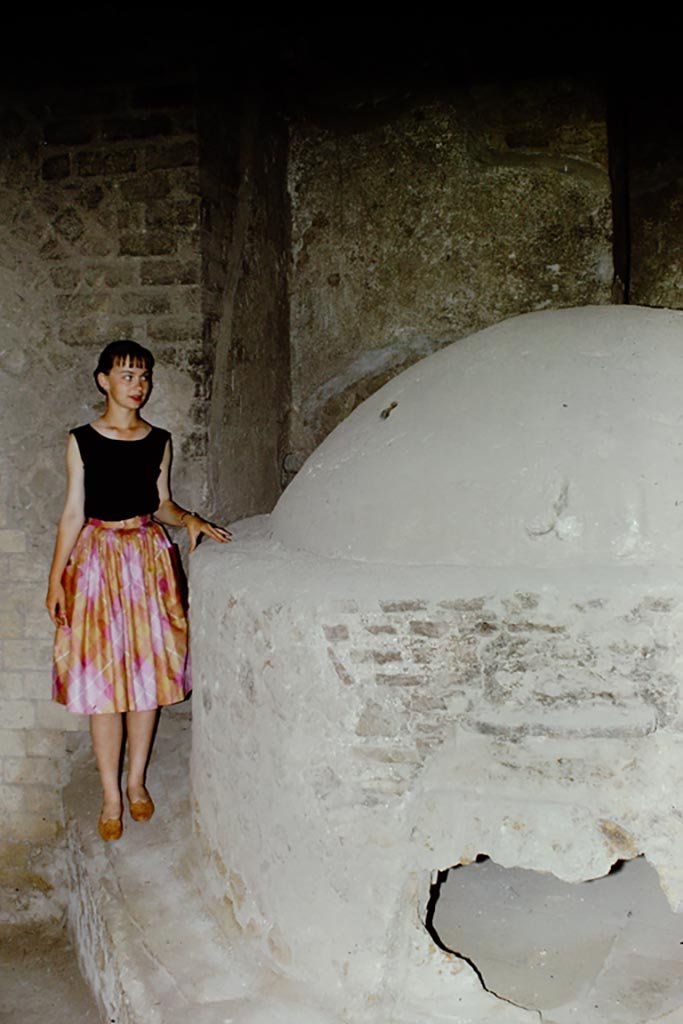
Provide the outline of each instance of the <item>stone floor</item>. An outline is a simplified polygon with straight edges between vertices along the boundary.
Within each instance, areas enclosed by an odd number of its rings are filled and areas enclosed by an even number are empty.
[[[24,928],[14,925],[0,929],[0,1021],[4,1024],[106,1024],[106,1019],[99,1011],[79,971],[73,949],[63,929],[33,926]]]

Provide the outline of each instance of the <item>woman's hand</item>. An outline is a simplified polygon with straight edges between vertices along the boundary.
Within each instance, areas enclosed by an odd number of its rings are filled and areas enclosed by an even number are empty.
[[[202,534],[221,543],[231,542],[233,536],[227,529],[213,525],[199,516],[193,513],[187,513],[183,515],[183,524],[187,530],[190,542],[188,551],[193,552],[196,548]]]
[[[46,599],[46,606],[51,620],[56,627],[67,625],[67,621],[65,609],[65,594],[63,586],[59,583],[50,583],[48,587],[48,591]]]

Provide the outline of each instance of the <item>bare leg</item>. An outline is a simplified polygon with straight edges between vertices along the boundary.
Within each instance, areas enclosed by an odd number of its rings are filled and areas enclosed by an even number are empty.
[[[122,738],[122,717],[120,713],[105,713],[90,715],[90,728],[93,746],[103,792],[102,819],[106,821],[120,817],[122,809],[119,774]]]
[[[145,786],[145,775],[153,736],[158,714],[158,709],[147,711],[128,712],[126,719],[128,739],[128,767],[127,790],[128,796],[131,802],[145,800],[148,796]]]

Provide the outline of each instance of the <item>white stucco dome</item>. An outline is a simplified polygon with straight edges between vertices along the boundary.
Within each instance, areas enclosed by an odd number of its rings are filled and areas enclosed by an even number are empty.
[[[513,318],[457,342],[414,365],[368,399],[321,444],[282,497],[272,516],[273,537],[283,544],[321,556],[377,563],[483,566],[642,565],[683,563],[683,312],[624,306],[605,306],[539,312]]]

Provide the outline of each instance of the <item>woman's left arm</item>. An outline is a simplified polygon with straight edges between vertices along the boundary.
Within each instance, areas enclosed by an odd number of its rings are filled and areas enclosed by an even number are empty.
[[[228,530],[214,525],[195,513],[184,509],[174,502],[171,497],[170,488],[171,445],[169,439],[166,444],[157,483],[160,503],[158,508],[154,515],[163,524],[173,526],[183,526],[187,529],[190,543],[189,548],[190,552],[194,551],[202,534],[222,543],[229,542],[232,538]]]

